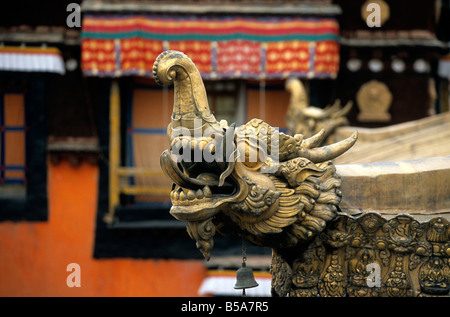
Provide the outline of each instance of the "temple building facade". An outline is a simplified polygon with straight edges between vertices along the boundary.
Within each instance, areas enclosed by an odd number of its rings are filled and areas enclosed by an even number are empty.
[[[362,0],[279,0],[200,0],[178,1],[150,0],[90,0],[78,1],[64,0],[57,3],[41,0],[28,5],[16,0],[0,13],[0,241],[0,294],[4,296],[178,296],[231,295],[218,285],[235,277],[234,272],[241,263],[241,239],[218,236],[210,263],[205,263],[186,232],[185,224],[169,215],[171,182],[160,169],[160,154],[170,145],[166,134],[174,103],[174,87],[159,87],[153,77],[153,64],[160,53],[167,50],[183,51],[195,63],[204,82],[210,107],[216,118],[238,126],[258,117],[282,132],[288,131],[286,117],[291,96],[285,85],[289,78],[301,79],[311,105],[323,109],[337,101],[354,103],[347,117],[351,126],[369,128],[386,127],[449,112],[449,1],[416,1],[413,6],[410,1]],[[270,249],[248,245],[247,253],[252,255],[261,287],[255,295],[270,295]],[[66,283],[69,263],[78,263],[82,271],[82,287],[68,287]],[[376,3],[380,9],[380,26],[368,26],[369,3]]]

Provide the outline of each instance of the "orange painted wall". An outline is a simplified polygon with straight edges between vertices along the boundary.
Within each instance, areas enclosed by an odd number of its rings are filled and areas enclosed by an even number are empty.
[[[93,253],[99,172],[97,167],[85,163],[75,168],[70,166],[65,160],[58,165],[48,165],[49,220],[45,222],[0,222],[0,296],[106,296],[110,297],[117,296],[196,296],[201,283],[206,274],[206,269],[200,260],[140,260],[124,258],[120,259],[93,259]],[[81,270],[81,287],[67,287],[66,280],[69,274],[66,270],[68,263],[79,263]]]

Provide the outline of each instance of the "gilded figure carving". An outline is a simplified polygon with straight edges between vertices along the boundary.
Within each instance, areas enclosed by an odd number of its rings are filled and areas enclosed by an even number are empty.
[[[422,291],[429,294],[436,295],[448,294],[450,287],[450,268],[447,261],[441,258],[437,257],[431,257],[421,268],[419,273],[420,285]]]
[[[349,265],[349,285],[347,290],[350,296],[357,297],[375,297],[379,295],[379,287],[370,287],[367,280],[371,278],[370,275],[375,272],[372,270],[368,271],[368,267],[372,264],[380,265],[376,260],[375,251],[371,249],[362,248],[348,261]],[[376,283],[373,279],[377,277],[373,277],[371,282]]]
[[[293,271],[294,273],[292,282],[293,284],[290,296],[295,297],[313,297],[318,295],[318,286],[321,270],[321,262],[319,257],[320,251],[324,251],[319,248],[308,248],[293,264]]]

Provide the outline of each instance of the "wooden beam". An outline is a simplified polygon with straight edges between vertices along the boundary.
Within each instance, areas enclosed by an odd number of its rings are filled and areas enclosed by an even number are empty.
[[[199,14],[209,14],[213,13],[224,14],[266,14],[289,15],[338,15],[342,13],[340,6],[334,4],[314,3],[289,3],[285,4],[279,3],[259,3],[255,4],[247,3],[232,4],[216,3],[191,4],[187,3],[169,3],[145,1],[110,2],[106,1],[87,0],[82,3],[81,8],[83,12],[137,12],[172,13]]]
[[[103,219],[110,224],[114,221],[114,207],[119,204],[119,177],[118,172],[120,164],[120,98],[119,85],[117,80],[113,80],[111,85],[110,98],[110,129],[109,152],[109,205],[108,212]]]
[[[149,169],[145,168],[137,167],[121,167],[119,168],[118,169],[118,175],[123,177],[126,176],[164,176],[164,173],[160,170]]]

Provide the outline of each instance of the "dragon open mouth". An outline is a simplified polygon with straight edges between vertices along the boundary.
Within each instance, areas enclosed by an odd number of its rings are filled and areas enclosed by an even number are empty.
[[[233,196],[234,193],[236,193],[236,189],[231,185],[219,187],[217,186],[211,186],[205,185],[204,187],[196,190],[192,189],[185,188],[177,186],[171,191],[170,195],[173,205],[178,206],[190,206],[198,204],[212,202],[213,198],[219,196]]]
[[[172,203],[171,214],[179,220],[188,221],[198,221],[212,216],[219,211],[219,207],[224,203],[233,199],[239,192],[238,182],[235,181],[231,175],[224,178],[223,182],[220,181],[220,175],[217,175],[217,166],[212,166],[213,164],[205,162],[191,163],[176,163],[166,150],[161,156],[161,160],[164,173],[171,178],[174,184],[170,197]]]
[[[203,187],[198,189],[194,189],[184,188],[180,186],[176,186],[170,193],[170,197],[174,206],[189,206],[201,204],[206,203],[210,203],[218,196],[222,197],[231,196],[237,192],[236,187],[228,183],[232,180],[227,180],[227,184],[223,186],[212,186],[206,185]]]

